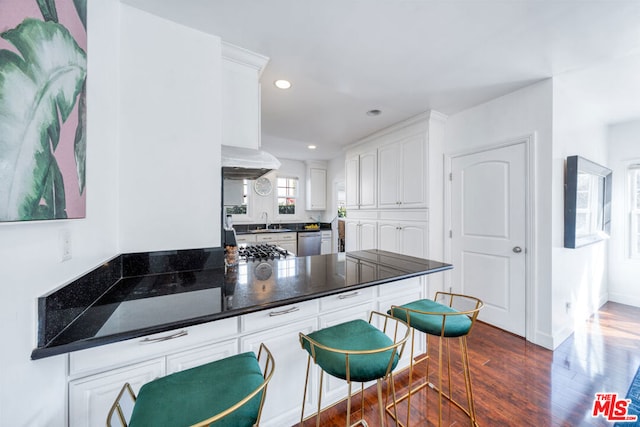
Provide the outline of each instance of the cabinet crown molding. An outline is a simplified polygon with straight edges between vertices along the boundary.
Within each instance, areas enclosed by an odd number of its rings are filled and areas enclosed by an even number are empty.
[[[343,151],[347,152],[354,149],[375,141],[387,135],[392,134],[411,127],[419,128],[420,126],[424,127],[423,132],[429,132],[429,123],[432,119],[444,122],[447,120],[448,116],[435,110],[429,110],[411,117],[403,121],[394,124],[373,133],[355,142],[344,147]]]
[[[223,59],[231,61],[252,67],[258,72],[259,78],[270,59],[270,58],[235,45],[222,41],[222,55]]]

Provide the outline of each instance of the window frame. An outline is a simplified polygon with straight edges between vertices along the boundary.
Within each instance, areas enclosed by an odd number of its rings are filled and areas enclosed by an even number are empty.
[[[626,172],[627,176],[627,189],[626,198],[628,202],[628,207],[627,212],[629,220],[627,234],[629,253],[629,257],[633,259],[640,259],[640,173],[640,164],[635,163],[629,165]]]
[[[296,217],[299,213],[300,203],[300,179],[296,176],[280,175],[276,177],[276,182],[274,195],[275,203],[275,207],[278,217],[287,218],[292,218]],[[279,200],[281,197],[279,196],[280,188],[292,188],[288,186],[281,187],[280,183],[280,179],[289,181],[290,180],[295,180],[295,194],[289,197],[295,199],[294,206],[294,213],[280,213],[280,207]]]

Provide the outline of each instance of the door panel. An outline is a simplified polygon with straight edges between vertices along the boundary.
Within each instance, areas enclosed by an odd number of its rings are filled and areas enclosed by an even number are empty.
[[[453,287],[455,291],[475,296],[483,300],[485,305],[479,316],[481,320],[522,336],[526,333],[525,325],[526,315],[526,238],[526,144],[522,143],[505,147],[452,158],[451,212],[452,232],[452,262],[455,267],[452,271]],[[513,250],[517,247],[522,248],[521,253]]]

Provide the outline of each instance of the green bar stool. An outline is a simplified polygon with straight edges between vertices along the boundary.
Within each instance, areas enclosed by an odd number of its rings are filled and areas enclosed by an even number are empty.
[[[389,312],[392,316],[405,321],[410,327],[412,331],[410,366],[409,377],[409,391],[397,400],[400,401],[408,399],[407,420],[405,425],[409,427],[411,402],[411,396],[423,388],[429,386],[438,392],[438,425],[442,425],[442,398],[444,397],[463,411],[469,417],[471,426],[478,426],[474,404],[467,346],[467,338],[484,303],[475,297],[459,294],[443,292],[437,292],[434,300],[424,299],[415,301],[399,306],[392,306]],[[452,398],[451,387],[451,360],[448,340],[452,338],[458,338],[459,340],[467,402],[467,409]],[[438,387],[431,383],[429,379],[429,342],[431,336],[438,337]],[[415,338],[415,329],[426,334],[427,354],[419,360],[414,361]],[[413,389],[413,369],[415,364],[427,360],[427,374],[426,381]],[[442,385],[443,377],[443,345],[446,341],[447,363],[448,393],[444,393]],[[386,408],[390,414],[390,404]]]
[[[364,383],[376,379],[381,422],[384,427],[385,410],[382,401],[382,379],[388,380],[392,391],[393,401],[395,405],[395,392],[392,373],[398,363],[411,330],[405,322],[382,313],[371,312],[368,323],[361,319],[350,321],[316,331],[307,335],[299,334],[301,346],[308,354],[308,361],[300,425],[304,420],[304,413],[311,362],[312,361],[321,368],[320,375],[316,421],[316,425],[320,427],[323,376],[324,372],[348,382],[347,410],[346,425],[350,427],[352,382],[361,382],[361,391],[362,418],[352,425],[359,425],[368,426],[364,418]],[[373,325],[373,321],[378,322],[379,328]]]
[[[149,426],[208,426],[223,427],[258,426],[266,393],[267,386],[273,374],[275,363],[270,351],[262,343],[257,356],[252,352],[243,353],[159,378],[143,385],[137,397],[128,383],[123,386],[107,417],[107,426],[112,426],[115,421],[124,427]],[[124,413],[133,406],[129,417]],[[127,405],[126,397],[131,404]]]

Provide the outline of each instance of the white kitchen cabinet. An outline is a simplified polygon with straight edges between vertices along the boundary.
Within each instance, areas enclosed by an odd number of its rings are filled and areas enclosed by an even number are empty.
[[[257,239],[256,240],[256,235],[247,234],[244,234],[240,235],[236,235],[236,240],[237,244],[246,243],[253,244],[251,243],[256,243]]]
[[[80,379],[74,380],[69,383],[69,427],[101,426],[106,424],[107,414],[121,389],[126,382],[130,383],[136,395],[144,384],[164,375],[165,375],[165,358],[158,358]]]
[[[326,202],[327,196],[327,169],[322,165],[312,163],[307,164],[306,199],[306,210],[314,211],[321,210],[326,210],[327,206]]]
[[[69,425],[78,427],[104,425],[106,420],[107,414],[123,385],[127,382],[131,384],[136,394],[142,385],[160,377],[221,359],[238,353],[238,339],[234,338],[223,342],[199,347],[185,351],[174,353],[121,368],[112,369],[93,375],[69,381]]]
[[[427,149],[424,134],[418,134],[406,138],[399,141],[381,146],[378,151],[378,173],[379,179],[378,208],[423,208],[427,206],[427,186],[428,178],[426,153]]]
[[[321,254],[329,254],[333,252],[332,247],[332,231],[328,230],[323,230],[325,231],[321,231]]]
[[[69,355],[69,423],[70,427],[104,425],[109,410],[124,383],[129,381],[136,393],[143,384],[161,376],[230,356],[238,353],[238,321],[235,317],[208,323],[119,342],[74,352]]]
[[[314,317],[296,321],[281,327],[273,328],[244,336],[241,340],[241,351],[258,351],[260,344],[264,343],[270,350],[275,360],[275,369],[274,374],[268,386],[261,422],[263,427],[294,425],[299,422],[301,411],[306,371],[307,354],[301,347],[298,334],[301,332],[307,334],[317,330],[317,317]],[[317,401],[313,392],[317,389],[316,379],[312,377],[309,385],[305,409],[305,413],[309,414],[315,411]]]
[[[222,49],[222,144],[226,145],[257,149],[260,147],[261,125],[261,97],[260,76],[269,59],[266,57],[236,46],[223,42]]]
[[[345,165],[346,210],[353,209],[371,209],[376,208],[377,178],[377,151],[376,149],[350,155],[347,159]]]
[[[417,257],[426,257],[428,252],[428,222],[410,222],[388,221],[378,221],[378,249],[394,252]]]
[[[345,222],[345,249],[347,252],[377,248],[377,228],[376,221],[356,220],[350,220]]]
[[[269,243],[274,244],[283,248],[295,255],[297,251],[297,232],[282,232],[280,233],[270,233],[258,234],[256,237],[256,243]]]

